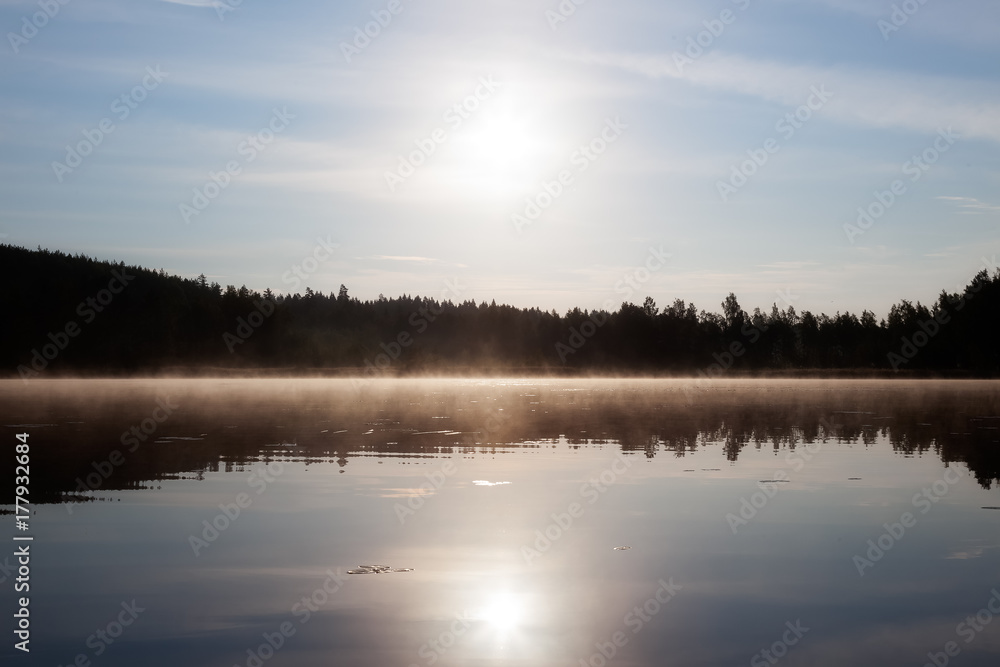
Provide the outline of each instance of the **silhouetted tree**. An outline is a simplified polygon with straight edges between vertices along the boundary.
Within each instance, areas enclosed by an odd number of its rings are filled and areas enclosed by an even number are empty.
[[[733,370],[838,368],[959,372],[987,376],[1000,374],[1000,351],[995,340],[1000,321],[1000,273],[979,272],[961,294],[943,291],[930,306],[902,300],[880,322],[873,312],[821,314],[773,305],[769,313],[757,309],[747,315],[732,292],[722,301],[722,314],[704,311],[679,298],[661,310],[651,295],[639,306],[625,302],[614,312],[571,309],[564,315],[484,301],[443,302],[413,294],[364,301],[350,297],[344,284],[335,296],[307,287],[304,294],[283,295],[209,282],[204,273],[191,280],[153,270],[53,251],[0,245],[0,274],[6,287],[0,294],[5,327],[0,327],[0,359],[13,374],[52,372],[134,373],[179,366],[378,368],[394,372],[438,371],[461,367],[570,369],[638,373],[704,371],[736,343],[744,353],[733,359]],[[107,288],[115,274],[130,276],[121,292],[112,294]],[[76,335],[62,334],[70,323],[80,328]],[[241,342],[227,345],[225,335],[239,336]]]

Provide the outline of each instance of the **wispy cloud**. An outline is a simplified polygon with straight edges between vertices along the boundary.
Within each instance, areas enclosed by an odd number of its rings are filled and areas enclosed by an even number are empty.
[[[936,199],[954,202],[960,209],[959,213],[970,215],[980,215],[986,213],[993,213],[1000,212],[1000,206],[985,203],[975,198],[970,197],[952,196],[940,196]]]
[[[160,1],[173,4],[177,4],[196,7],[215,8],[222,6],[224,4],[219,0],[162,0]]]
[[[375,256],[361,257],[356,259],[363,260],[396,261],[407,262],[419,262],[423,263],[430,262],[438,262],[438,259],[418,256],[401,256],[379,255],[373,255]]]
[[[957,548],[952,550],[946,557],[946,559],[965,560],[980,558],[989,550],[996,547],[984,546],[973,546],[968,548],[962,549]]]
[[[847,123],[875,128],[892,128],[931,133],[950,125],[962,136],[1000,141],[1000,127],[995,120],[1000,114],[1000,100],[989,83],[977,80],[842,66],[824,67],[786,64],[715,51],[692,63],[678,65],[673,54],[585,53],[564,56],[572,60],[621,69],[654,79],[675,79],[710,89],[744,94],[790,106],[803,105],[813,86],[826,88],[833,96],[824,106],[823,115]]]
[[[826,5],[839,10],[857,14],[868,17],[879,17],[885,13],[883,9],[878,3],[874,3],[869,0],[806,0],[807,3]],[[794,0],[799,4],[803,0]]]
[[[761,269],[769,269],[778,271],[799,270],[815,266],[820,263],[816,261],[781,261],[758,265]]]

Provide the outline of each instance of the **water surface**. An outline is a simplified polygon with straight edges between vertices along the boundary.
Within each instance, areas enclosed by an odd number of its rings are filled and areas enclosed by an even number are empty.
[[[923,665],[931,655],[951,650],[953,665],[995,665],[1000,654],[1000,623],[989,624],[1000,605],[1000,490],[1000,385],[992,382],[483,380],[390,381],[300,380],[115,380],[0,383],[1,437],[13,448],[16,432],[31,434],[32,653],[24,657],[5,641],[0,655],[33,665],[70,665],[81,656],[95,665],[283,665],[681,665]],[[5,601],[14,599],[13,577],[0,572]],[[363,565],[413,570],[347,574]],[[5,499],[13,496],[13,470],[2,481]]]

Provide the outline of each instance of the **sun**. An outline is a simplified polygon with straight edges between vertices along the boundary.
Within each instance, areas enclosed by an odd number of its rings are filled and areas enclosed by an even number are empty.
[[[470,122],[468,131],[464,134],[456,137],[458,149],[464,151],[468,157],[479,163],[483,167],[499,170],[507,170],[515,167],[521,162],[530,158],[533,150],[532,129],[525,118],[519,117],[509,108],[492,111],[484,111],[481,117]]]
[[[484,103],[482,108],[449,137],[449,171],[460,186],[481,193],[507,194],[518,193],[537,185],[537,180],[540,176],[539,167],[547,162],[545,156],[551,149],[552,136],[547,136],[528,107],[512,95],[501,95]]]
[[[481,619],[490,625],[495,630],[505,632],[516,628],[522,623],[524,610],[520,602],[511,594],[505,593],[494,596],[480,614]]]

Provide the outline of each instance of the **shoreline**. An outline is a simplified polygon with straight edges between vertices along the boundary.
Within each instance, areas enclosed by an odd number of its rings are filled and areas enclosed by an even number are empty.
[[[383,380],[460,379],[540,379],[661,380],[689,380],[703,383],[731,380],[998,380],[999,376],[952,370],[938,371],[867,369],[767,369],[748,371],[732,371],[711,376],[703,372],[692,373],[638,372],[633,371],[617,372],[581,369],[559,369],[532,367],[496,368],[450,367],[439,373],[425,373],[405,371],[372,373],[363,367],[312,368],[306,367],[257,368],[200,367],[179,366],[143,371],[89,371],[44,373],[35,378],[21,379],[15,372],[0,376],[0,380],[18,380],[26,384],[47,380],[133,380],[156,379],[335,379],[371,381]]]

